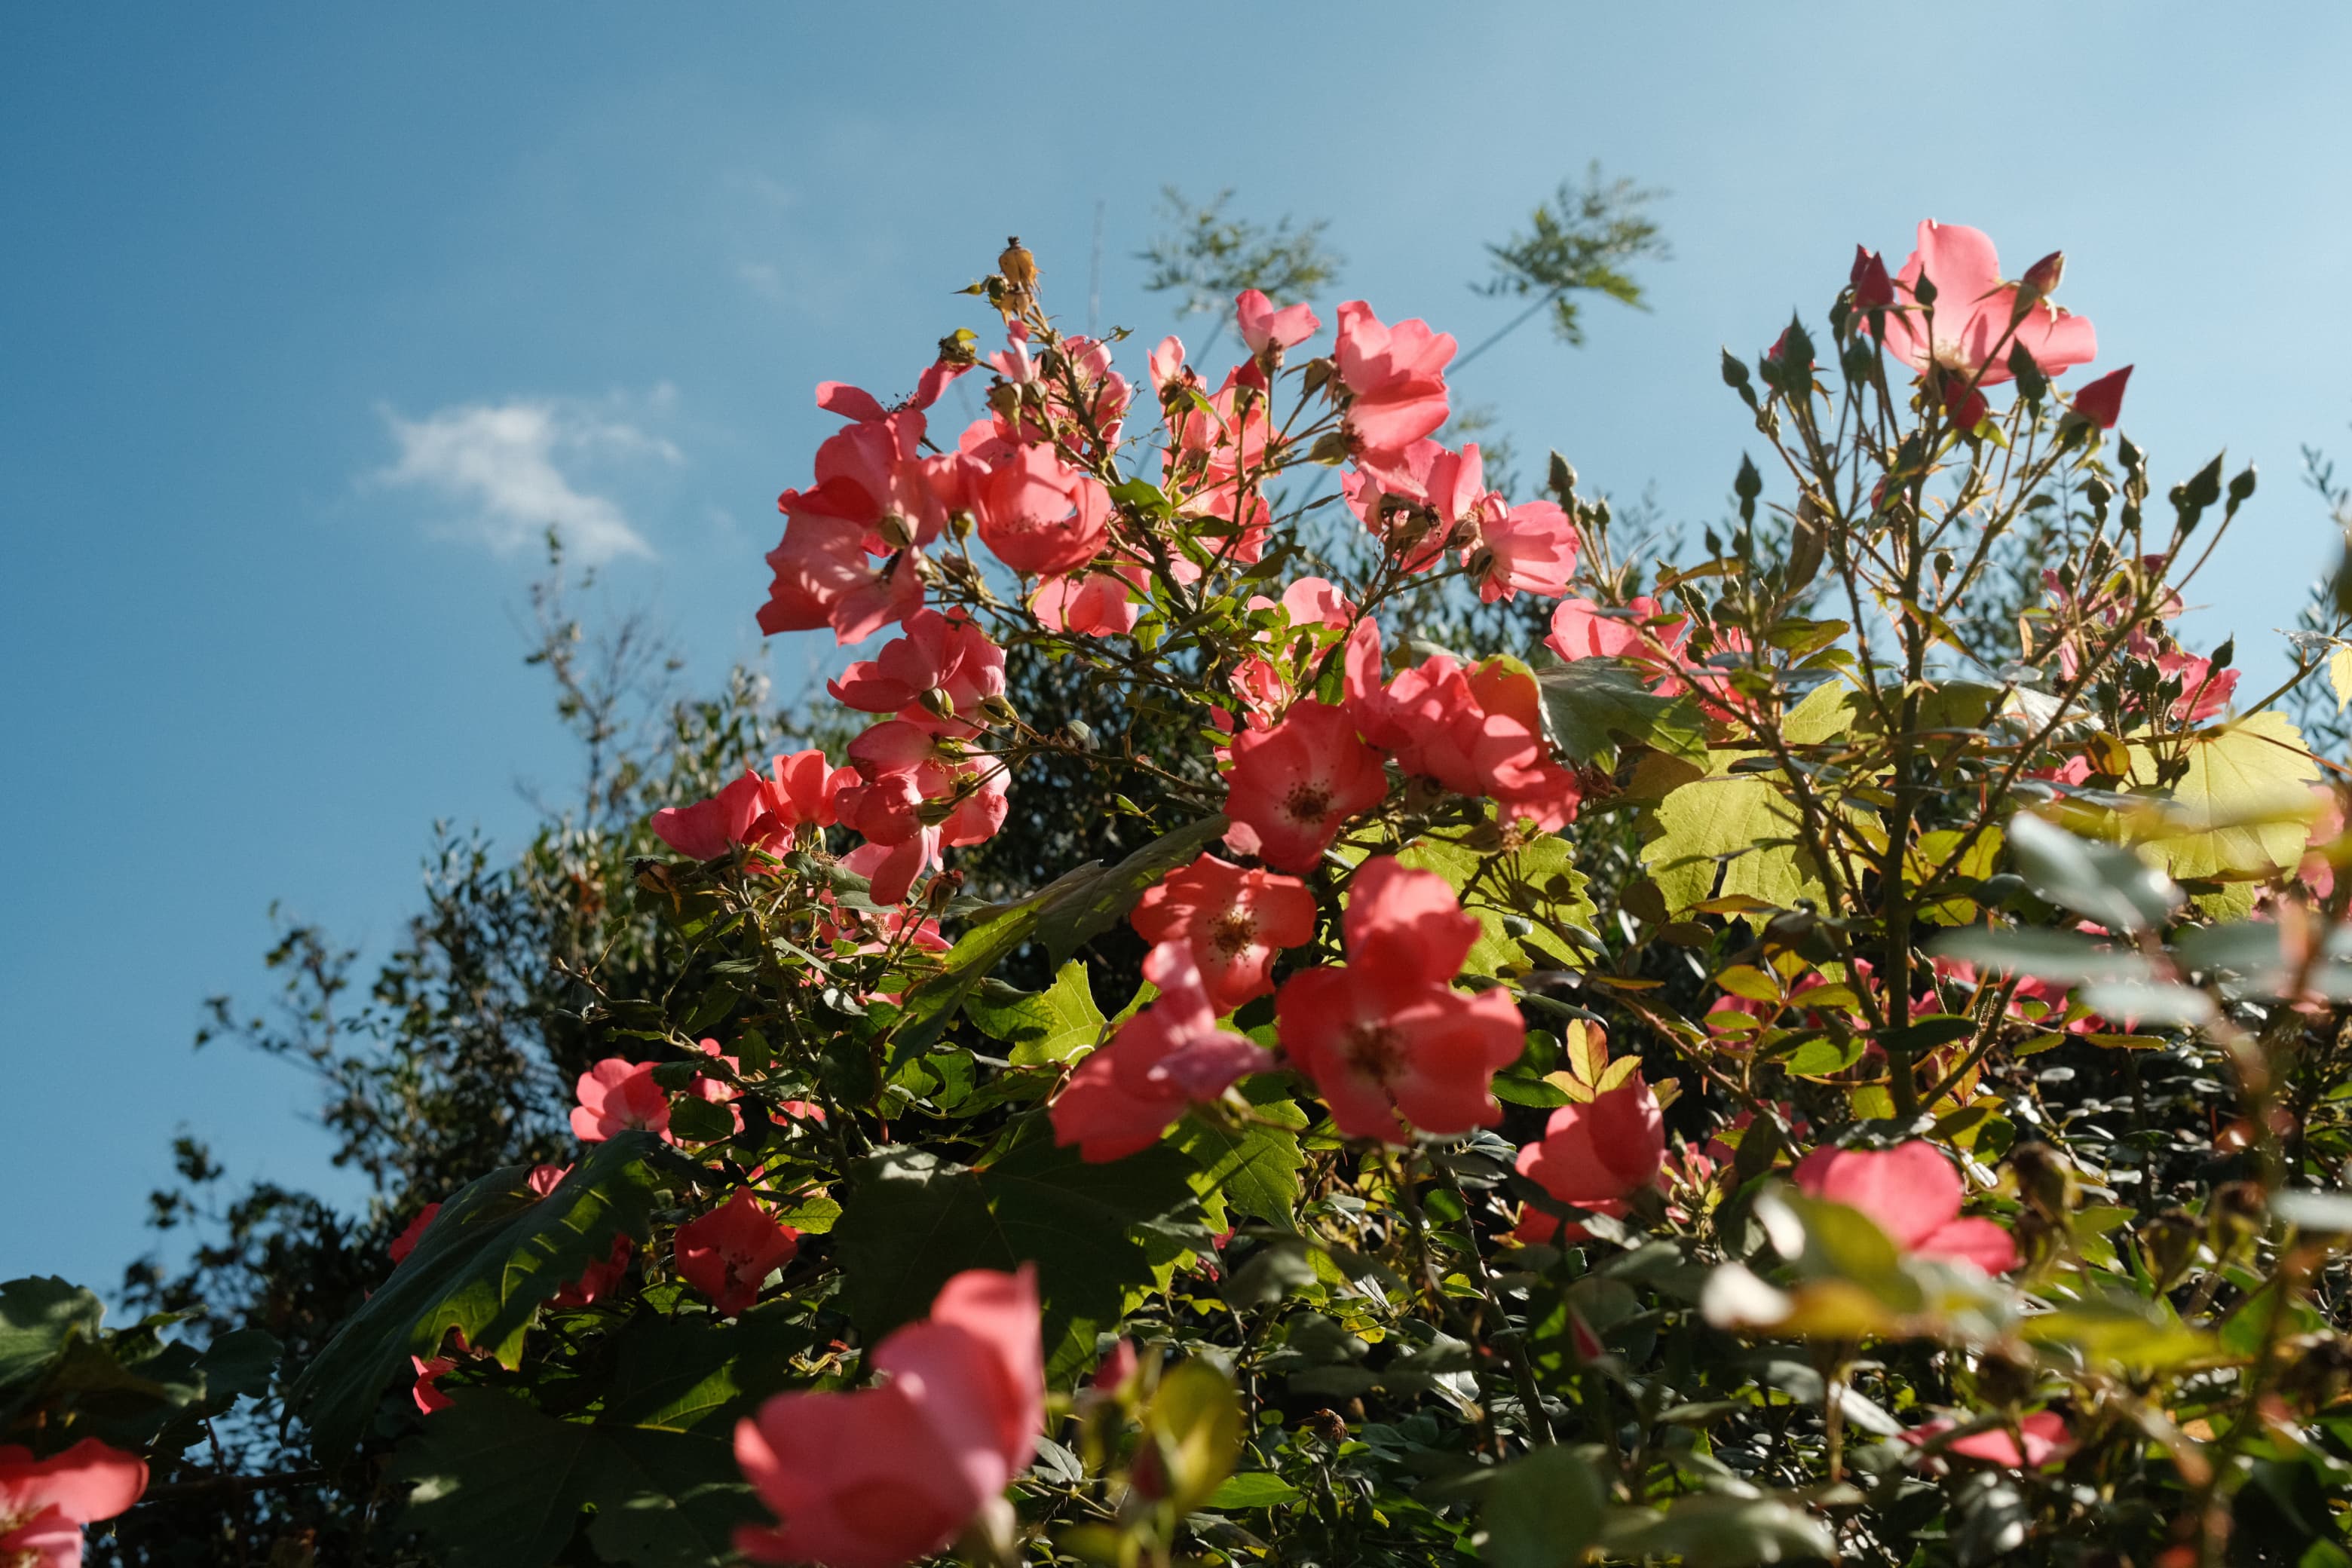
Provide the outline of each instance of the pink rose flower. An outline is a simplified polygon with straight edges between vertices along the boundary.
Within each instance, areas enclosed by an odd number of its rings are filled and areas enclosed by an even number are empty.
[[[1144,974],[1160,994],[1119,1029],[1110,1042],[1083,1059],[1050,1110],[1057,1145],[1078,1144],[1084,1161],[1099,1163],[1120,1159],[1150,1145],[1194,1103],[1216,1100],[1236,1078],[1272,1068],[1272,1055],[1243,1037],[1221,1030],[1188,946],[1173,942],[1155,947],[1144,961]]]
[[[1252,851],[1281,869],[1302,872],[1312,868],[1352,816],[1379,804],[1387,795],[1387,778],[1378,752],[1359,740],[1354,721],[1345,710],[1309,698],[1293,703],[1281,721],[1264,731],[1246,730],[1234,736],[1226,809]],[[1231,832],[1227,842],[1243,846]]]
[[[777,1394],[735,1431],[736,1459],[756,1492],[783,1522],[738,1531],[736,1548],[758,1563],[826,1564],[830,1568],[898,1568],[944,1548],[982,1510],[1003,1508],[1003,1490],[1030,1462],[1045,1418],[1040,1307],[1032,1267],[1015,1275],[971,1269],[948,1280],[927,1320],[899,1328],[876,1347],[868,1359],[887,1378],[879,1386],[851,1392],[796,1392]]]
[[[1455,991],[1451,984],[1481,929],[1476,919],[1462,911],[1452,889],[1433,873],[1407,869],[1391,856],[1367,860],[1354,877],[1342,926],[1349,963],[1292,974],[1276,996],[1276,1025],[1283,1049],[1321,1091],[1342,1134],[1403,1143],[1412,1130],[1444,1135],[1496,1124],[1503,1112],[1490,1092],[1494,1073],[1517,1058],[1525,1046],[1524,1022],[1508,994],[1496,989],[1474,995]]]
[[[1665,1142],[1662,1112],[1649,1086],[1638,1075],[1587,1102],[1573,1103],[1553,1110],[1542,1139],[1521,1148],[1516,1168],[1564,1205],[1621,1217],[1633,1193],[1657,1185],[1664,1163]],[[1525,1210],[1515,1236],[1523,1243],[1583,1239],[1583,1228],[1530,1206]]]
[[[1809,1195],[1853,1207],[1875,1223],[1901,1250],[1920,1257],[1965,1261],[1995,1274],[2015,1268],[2020,1261],[2009,1232],[1989,1219],[1959,1217],[1965,1189],[1953,1163],[1930,1143],[1915,1140],[1884,1151],[1817,1149],[1800,1161],[1790,1173],[1797,1186]]]
[[[2090,322],[2035,297],[2022,302],[2018,284],[2003,280],[1993,243],[1980,229],[1925,220],[1918,226],[1916,247],[1893,281],[1903,307],[1883,316],[1885,351],[1924,374],[1933,366],[1992,385],[2012,379],[2006,360],[2011,344],[2022,345],[2043,374],[2053,376],[2095,357],[2095,333]],[[1918,280],[1924,276],[1934,284],[1933,310],[1916,303]],[[2011,323],[2021,302],[2025,308],[2011,334]]]
[[[713,1301],[721,1316],[739,1316],[754,1303],[768,1274],[790,1262],[798,1252],[798,1231],[770,1217],[750,1188],[738,1188],[726,1203],[678,1227],[674,1241],[674,1258],[680,1277]]]
[[[1171,872],[1145,892],[1129,917],[1137,931],[1152,944],[1181,943],[1191,952],[1209,1003],[1217,1015],[1228,1014],[1253,998],[1274,992],[1271,966],[1278,952],[1313,940],[1316,910],[1313,896],[1300,879],[1262,869],[1244,869],[1206,852],[1190,865]]]
[[[1391,327],[1381,324],[1365,301],[1354,300],[1339,305],[1335,363],[1340,383],[1351,395],[1345,423],[1362,452],[1397,454],[1442,426],[1449,412],[1444,371],[1457,345],[1452,335],[1435,332],[1421,319],[1405,320]]]
[[[0,1561],[16,1568],[78,1568],[82,1561],[82,1525],[116,1517],[132,1506],[147,1488],[148,1469],[142,1458],[85,1437],[57,1455],[37,1460],[24,1446],[0,1446]]]

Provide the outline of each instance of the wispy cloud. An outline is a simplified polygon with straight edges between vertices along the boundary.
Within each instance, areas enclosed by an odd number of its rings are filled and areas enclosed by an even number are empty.
[[[677,447],[621,417],[618,410],[572,400],[518,398],[504,403],[454,404],[413,421],[386,407],[380,411],[399,450],[398,460],[373,476],[382,484],[425,489],[471,506],[472,513],[451,527],[505,554],[531,542],[554,527],[579,559],[593,564],[628,555],[652,557],[654,549],[612,496],[582,488],[580,468],[618,461],[680,461]],[[676,396],[667,386],[656,389],[650,401],[657,409]]]

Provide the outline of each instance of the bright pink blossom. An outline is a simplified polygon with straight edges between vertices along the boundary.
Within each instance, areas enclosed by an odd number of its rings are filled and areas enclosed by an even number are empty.
[[[797,1392],[777,1394],[736,1429],[735,1457],[753,1489],[783,1522],[776,1527],[745,1527],[737,1533],[736,1549],[758,1563],[819,1563],[830,1568],[897,1568],[942,1549],[982,1510],[1003,1508],[1003,1490],[1029,1463],[1045,1420],[1041,1318],[1033,1269],[1026,1266],[1015,1276],[977,1269],[954,1276],[940,1292],[929,1319],[899,1328],[876,1347],[868,1359],[887,1378],[879,1386],[853,1392]]]
[[[1296,345],[1319,331],[1321,323],[1309,305],[1302,302],[1277,310],[1265,293],[1253,288],[1239,294],[1235,301],[1240,333],[1255,356],[1266,357],[1270,349],[1276,353]]]
[[[1302,872],[1312,869],[1351,817],[1378,805],[1387,795],[1387,780],[1379,754],[1358,738],[1354,720],[1342,709],[1309,698],[1293,703],[1280,722],[1265,731],[1244,731],[1234,737],[1226,811],[1240,833],[1228,832],[1228,841],[1283,869]]]
[[[651,825],[656,835],[677,852],[695,860],[715,859],[749,841],[752,826],[766,809],[760,775],[748,772],[723,787],[717,795],[684,807],[667,807],[654,813]]]
[[[1582,795],[1575,773],[1551,760],[1540,713],[1540,692],[1527,668],[1501,658],[1465,668],[1448,655],[1437,654],[1381,685],[1381,647],[1377,626],[1368,618],[1352,633],[1346,663],[1346,701],[1365,741],[1392,753],[1404,773],[1432,780],[1453,793],[1496,799],[1507,819],[1529,818],[1553,831],[1573,818]]]
[[[1477,583],[1482,601],[1508,600],[1523,590],[1549,598],[1564,595],[1572,580],[1579,553],[1579,537],[1566,512],[1554,502],[1539,500],[1509,507],[1497,493],[1483,497],[1474,512],[1477,536],[1463,548],[1463,561]]]
[[[1328,629],[1346,629],[1351,618],[1352,607],[1339,586],[1319,576],[1306,576],[1287,584],[1279,602],[1254,595],[1246,605],[1251,610],[1281,607],[1293,628],[1319,626]]]
[[[87,1436],[57,1455],[38,1459],[24,1446],[0,1446],[0,1561],[15,1568],[78,1568],[82,1560],[82,1525],[120,1516],[136,1502],[147,1487],[148,1470],[145,1461]]]
[[[1622,612],[1580,598],[1565,599],[1555,610],[1546,644],[1565,661],[1591,658],[1621,658],[1639,667],[1645,680],[1663,695],[1672,696],[1686,689],[1678,672],[1689,630],[1689,617],[1669,613],[1658,600],[1644,595],[1632,599]]]
[[[441,1209],[441,1203],[436,1202],[426,1205],[388,1246],[388,1254],[395,1268],[411,1255]]]
[[[842,860],[845,868],[870,879],[870,894],[877,903],[896,903],[905,897],[915,880],[938,863],[941,847],[983,843],[1001,828],[1009,809],[1009,773],[1001,760],[966,749],[960,725],[926,717],[920,721],[896,718],[871,727],[851,742],[848,754],[862,781],[841,793],[840,821],[869,840]]]
[[[1990,385],[2012,379],[2006,361],[2011,344],[2021,344],[2042,374],[2053,376],[2095,357],[2095,334],[2090,321],[2036,298],[2011,333],[2020,298],[2018,284],[2003,280],[1993,243],[1980,229],[1925,220],[1918,226],[1916,247],[1894,280],[1904,307],[1884,315],[1884,342],[1888,352],[1923,373],[1934,366]],[[1934,283],[1935,298],[1932,309],[1916,304],[1917,284],[1923,275]]]
[[[921,722],[944,717],[925,703],[944,701],[950,715],[969,720],[987,699],[1002,696],[1005,689],[1005,654],[981,627],[959,612],[950,616],[925,608],[907,617],[902,635],[885,645],[876,660],[855,663],[826,688],[835,700],[862,712],[896,713]]]
[[[2237,685],[2241,671],[2232,668],[2215,673],[2210,659],[2176,649],[2158,656],[2155,663],[2163,676],[2179,679],[2181,691],[2171,706],[2171,717],[2178,723],[2196,723],[2213,717],[2225,710]]]
[[[1129,582],[1117,572],[1094,571],[1047,579],[1039,585],[1028,601],[1029,609],[1045,629],[1082,636],[1123,636],[1134,628],[1143,608],[1133,596]]]
[[[929,827],[908,838],[893,842],[867,842],[839,858],[840,868],[853,875],[868,878],[870,897],[878,904],[897,904],[908,897],[915,882],[940,862],[938,828]]]
[[[1964,1457],[2011,1468],[2039,1469],[2071,1443],[2071,1436],[2062,1415],[2047,1410],[2026,1415],[2019,1423],[2016,1435],[2004,1426],[1995,1426],[1948,1442],[1939,1450],[1944,1455]],[[1949,1418],[1937,1418],[1899,1433],[1901,1441],[1921,1447],[1936,1437],[1954,1429],[1959,1424]]]
[[[1181,943],[1190,951],[1214,1014],[1227,1014],[1253,998],[1274,992],[1271,966],[1277,952],[1312,941],[1317,912],[1313,896],[1300,879],[1263,869],[1244,869],[1206,852],[1190,865],[1171,872],[1142,895],[1130,917],[1135,929],[1151,944]]]
[[[634,1258],[635,1248],[635,1239],[625,1234],[615,1235],[604,1259],[588,1264],[578,1277],[565,1285],[550,1299],[550,1305],[561,1310],[586,1307],[610,1294],[622,1282]]]
[[[2307,835],[2307,848],[2300,863],[2296,875],[2314,894],[2323,900],[2332,896],[2336,868],[2326,851],[2345,835],[2347,825],[2342,797],[2332,786],[2313,785],[2312,795],[2317,808]]]
[[[1457,452],[1423,438],[1393,452],[1364,452],[1341,481],[1341,492],[1351,510],[1406,571],[1421,572],[1441,561],[1456,531],[1465,531],[1485,491],[1482,454],[1474,443]]]
[[[670,1108],[667,1093],[653,1081],[653,1065],[614,1058],[599,1061],[577,1080],[578,1103],[569,1119],[575,1135],[584,1142],[604,1142],[622,1130],[646,1130],[668,1136]]]
[[[1094,560],[1108,538],[1109,496],[1098,479],[1067,464],[1047,446],[1028,446],[977,482],[971,499],[981,539],[1010,569],[1025,575],[1052,575],[1074,571]]]
[[[798,1251],[798,1231],[770,1217],[750,1188],[738,1188],[726,1203],[679,1226],[675,1237],[674,1255],[679,1277],[712,1300],[721,1316],[738,1316],[755,1303],[761,1285],[770,1273],[790,1262]]]
[[[937,536],[946,516],[959,459],[919,455],[926,422],[919,405],[874,416],[880,405],[856,389],[826,383],[819,401],[856,419],[821,446],[814,463],[814,482],[806,490],[786,490],[778,501],[788,521],[783,539],[767,559],[774,574],[769,603],[760,611],[760,625],[768,633],[830,626],[842,644],[856,642],[920,607],[922,590],[913,554]],[[876,557],[897,563],[877,565]]]
[[[1134,1377],[1140,1365],[1140,1358],[1132,1340],[1122,1337],[1101,1360],[1088,1385],[1093,1389],[1104,1393],[1115,1393]]]
[[[1638,1074],[1587,1102],[1572,1102],[1552,1111],[1542,1140],[1521,1148],[1516,1168],[1563,1205],[1621,1217],[1632,1194],[1658,1184],[1665,1152],[1663,1116],[1653,1091]],[[1583,1228],[1530,1206],[1525,1210],[1516,1234],[1523,1243],[1583,1238]]]
[[[1435,332],[1419,318],[1384,326],[1363,300],[1340,304],[1335,361],[1339,380],[1350,395],[1345,421],[1361,451],[1396,454],[1443,426],[1449,411],[1444,373],[1457,346],[1452,335]]]
[[[430,1360],[412,1354],[410,1358],[415,1375],[411,1397],[421,1414],[430,1415],[450,1407],[455,1401],[438,1387],[438,1380],[457,1367],[457,1359],[451,1356],[437,1356]]]
[[[1967,1261],[1994,1274],[2014,1268],[2020,1261],[2009,1232],[1991,1220],[1959,1216],[1965,1188],[1952,1163],[1930,1143],[1915,1140],[1884,1151],[1817,1149],[1799,1162],[1790,1174],[1797,1186],[1807,1194],[1855,1208],[1878,1226],[1901,1250],[1924,1257]]]
[[[1144,975],[1160,993],[1105,1045],[1084,1058],[1053,1103],[1051,1113],[1057,1145],[1076,1144],[1087,1163],[1113,1162],[1150,1146],[1195,1102],[1213,1100],[1237,1078],[1272,1067],[1272,1055],[1241,1036],[1221,1030],[1189,947],[1177,942],[1156,946],[1144,960]]]
[[[1276,1026],[1285,1053],[1316,1083],[1342,1134],[1404,1142],[1412,1130],[1443,1136],[1497,1123],[1503,1112],[1490,1092],[1493,1075],[1517,1058],[1525,1046],[1524,1024],[1507,993],[1497,989],[1467,995],[1451,985],[1480,930],[1477,920],[1462,910],[1451,888],[1433,873],[1407,869],[1391,856],[1367,860],[1354,877],[1342,926],[1349,963],[1294,973],[1276,996]]]
[[[821,750],[772,758],[771,777],[749,771],[724,787],[719,795],[685,807],[667,807],[655,813],[650,826],[674,851],[698,860],[715,859],[741,846],[778,853],[802,826],[828,826],[835,818],[835,796],[856,776],[846,769],[832,770]]]

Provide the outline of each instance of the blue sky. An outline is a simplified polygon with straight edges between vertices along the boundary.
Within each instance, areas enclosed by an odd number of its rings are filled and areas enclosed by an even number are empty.
[[[2168,483],[2221,447],[2263,466],[2264,487],[2197,595],[2208,641],[2231,629],[2258,678],[2284,668],[2273,637],[2333,548],[2319,507],[2294,483],[2302,442],[2352,451],[2352,226],[2340,195],[2352,146],[2340,91],[2352,13],[2333,5],[1093,5],[11,7],[0,28],[0,510],[9,555],[0,589],[14,889],[0,910],[0,1036],[16,1113],[0,1152],[0,1276],[55,1269],[106,1285],[146,1242],[137,1223],[178,1127],[209,1137],[235,1173],[354,1190],[327,1169],[305,1082],[284,1066],[188,1044],[206,994],[262,997],[270,901],[381,949],[411,903],[428,823],[444,816],[513,839],[530,822],[518,783],[562,784],[570,760],[515,628],[536,558],[514,542],[550,515],[605,552],[614,599],[655,607],[706,676],[754,655],[774,503],[831,424],[809,401],[820,378],[904,392],[940,332],[978,320],[950,294],[1021,233],[1066,310],[1082,310],[1091,224],[1104,204],[1104,317],[1157,335],[1167,306],[1138,289],[1157,187],[1236,188],[1239,211],[1329,217],[1348,296],[1478,339],[1510,310],[1468,291],[1481,250],[1587,159],[1672,193],[1659,209],[1676,254],[1650,272],[1654,313],[1595,309],[1580,353],[1526,331],[1463,373],[1461,396],[1497,405],[1524,449],[1562,448],[1592,484],[1697,521],[1717,516],[1750,427],[1714,374],[1719,344],[1754,352],[1799,305],[1818,321],[1859,240],[1899,261],[1923,216],[1988,228],[2013,268],[2063,245],[2068,303],[2096,321],[2105,365],[2137,363],[2125,423]],[[832,650],[792,638],[770,650],[781,683],[803,681]]]

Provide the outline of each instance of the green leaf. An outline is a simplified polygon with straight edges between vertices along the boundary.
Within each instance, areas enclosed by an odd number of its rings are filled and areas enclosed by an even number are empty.
[[[2118,1369],[2158,1371],[2211,1355],[2215,1348],[2210,1335],[2185,1326],[2165,1303],[2116,1297],[2082,1302],[2025,1318],[2020,1329],[2024,1339],[2033,1344],[2070,1346],[2079,1352],[2095,1373]]]
[[[1807,1040],[1787,1058],[1783,1065],[1786,1071],[1797,1077],[1824,1079],[1842,1073],[1861,1058],[1869,1043],[1863,1036],[1854,1033],[1843,1041],[1827,1037]]]
[[[1025,993],[994,980],[986,981],[964,1000],[964,1012],[986,1036],[1010,1044],[1009,1060],[1019,1066],[1046,1065],[1069,1060],[1094,1048],[1103,1038],[1106,1021],[1092,995],[1085,964],[1076,959],[1063,964],[1053,984],[1042,993]]]
[[[761,1518],[761,1510],[734,1467],[724,1427],[691,1434],[614,1421],[559,1421],[500,1392],[459,1390],[395,1456],[394,1476],[415,1485],[401,1522],[439,1546],[434,1561],[449,1568],[537,1568],[578,1558],[569,1552],[584,1509],[596,1510],[588,1535],[600,1561],[654,1568],[711,1568],[731,1561],[734,1527]]]
[[[2170,789],[2168,820],[2136,833],[2177,881],[2263,878],[2298,865],[2305,847],[2313,808],[2311,790],[2320,773],[2298,729],[2280,712],[2264,710],[2223,729],[2190,736],[2177,750],[2188,771]],[[2156,789],[2158,753],[2143,743],[2131,746],[2130,788],[2145,794]]]
[[[470,1184],[446,1201],[410,1257],[328,1342],[288,1393],[289,1412],[310,1425],[315,1449],[326,1457],[353,1445],[387,1384],[410,1370],[409,1357],[436,1355],[451,1328],[510,1369],[520,1364],[525,1333],[541,1305],[590,1266],[607,1259],[615,1236],[647,1239],[656,1188],[646,1159],[660,1144],[650,1132],[626,1131],[593,1148],[543,1201],[529,1189],[527,1166],[498,1170]]]
[[[792,1357],[812,1346],[818,1336],[805,1322],[791,1321],[792,1304],[781,1302],[752,1310],[725,1327],[706,1320],[645,1315],[635,1319],[614,1339],[614,1371],[604,1394],[599,1421],[677,1432],[705,1430],[726,1436],[735,1416],[749,1414],[761,1399],[795,1381]]]
[[[1852,731],[1863,708],[1861,696],[1841,680],[1831,679],[1815,688],[1783,715],[1780,726],[1783,741],[1796,746],[1822,744]]]
[[[1686,1568],[1741,1568],[1791,1560],[1834,1559],[1836,1541],[1827,1524],[1779,1495],[1746,1496],[1721,1491],[1678,1498],[1662,1514],[1636,1509],[1612,1510],[1604,1542],[1611,1556],[1680,1559]]]
[[[1296,1487],[1275,1473],[1259,1471],[1229,1476],[1212,1494],[1204,1506],[1211,1510],[1230,1511],[1275,1507],[1292,1501],[1303,1495]]]
[[[1154,1288],[1158,1267],[1186,1250],[1206,1250],[1209,1237],[1191,1180],[1195,1167],[1182,1152],[1164,1142],[1117,1162],[1087,1165],[1075,1148],[1056,1148],[1041,1119],[1034,1132],[993,1163],[975,1170],[903,1145],[876,1151],[855,1172],[849,1199],[833,1234],[844,1273],[843,1305],[870,1343],[902,1323],[925,1316],[948,1277],[972,1267],[1011,1271],[1025,1262],[1037,1266],[1049,1376],[1060,1382],[1094,1363],[1097,1334],[1118,1322],[1130,1296]]]
[[[0,1285],[0,1391],[37,1380],[61,1353],[70,1339],[93,1339],[100,1333],[105,1310],[95,1293],[54,1276],[16,1279]]]
[[[715,1142],[731,1136],[736,1130],[734,1116],[728,1105],[713,1102],[690,1094],[677,1096],[672,1100],[670,1130],[680,1141],[696,1143]]]
[[[1704,758],[1703,722],[1697,708],[1686,695],[1665,699],[1649,690],[1633,667],[1613,658],[1592,658],[1549,667],[1536,671],[1547,722],[1559,747],[1578,762],[1612,763],[1620,742],[1640,745],[1697,761]]]
[[[1288,1099],[1270,1098],[1253,1106],[1256,1115],[1280,1126],[1249,1125],[1235,1131],[1192,1113],[1179,1125],[1171,1141],[1192,1163],[1192,1186],[1202,1200],[1207,1224],[1218,1231],[1229,1227],[1227,1210],[1287,1229],[1296,1227],[1293,1214],[1301,1191],[1299,1173],[1305,1163],[1296,1135],[1308,1125],[1308,1116]]]
[[[1163,1376],[1142,1421],[1145,1436],[1156,1448],[1170,1505],[1181,1515],[1202,1507],[1228,1476],[1240,1449],[1245,1422],[1238,1396],[1227,1377],[1208,1362],[1195,1359],[1180,1363]]]
[[[1709,752],[1707,774],[1675,787],[1644,816],[1642,860],[1675,913],[1684,911],[1712,898],[1748,897],[1778,910],[1794,907],[1800,899],[1823,901],[1827,892],[1810,858],[1799,846],[1800,820],[1796,807],[1764,773],[1729,772],[1731,764],[1750,752]],[[1769,918],[1768,910],[1755,910],[1746,917],[1759,929]]]
[[[1575,867],[1569,841],[1554,834],[1537,834],[1515,849],[1482,850],[1472,847],[1471,837],[1492,831],[1491,827],[1463,834],[1423,837],[1400,851],[1395,858],[1405,868],[1430,871],[1443,878],[1455,891],[1465,910],[1480,921],[1481,933],[1464,961],[1464,973],[1495,977],[1555,966],[1555,956],[1512,935],[1505,921],[1515,915],[1532,923],[1549,942],[1569,951],[1556,956],[1574,957],[1573,945],[1543,927],[1563,925],[1589,927],[1596,914],[1584,891],[1587,879]]]
[[[2082,838],[2028,813],[2020,813],[2009,821],[2008,842],[2028,883],[2037,895],[2116,931],[2141,931],[2163,923],[2181,900],[2181,892],[2163,872],[2147,864],[2126,848]]]
[[[1481,1558],[1496,1568],[1560,1568],[1581,1562],[1601,1535],[1607,1507],[1607,1487],[1596,1465],[1597,1450],[1586,1446],[1540,1447],[1496,1473],[1486,1486],[1480,1517],[1488,1535]]]
[[[961,1006],[1002,961],[1034,939],[1045,946],[1053,962],[1059,965],[1079,946],[1118,923],[1147,889],[1222,836],[1228,821],[1220,814],[1158,838],[1110,868],[1089,861],[1024,900],[983,912],[960,937],[942,961],[944,968],[908,992],[893,1049],[900,1055],[919,1051],[937,1042]]]

